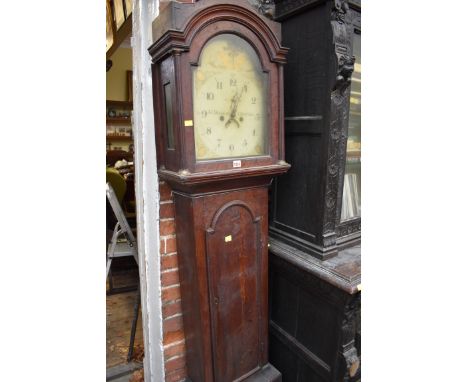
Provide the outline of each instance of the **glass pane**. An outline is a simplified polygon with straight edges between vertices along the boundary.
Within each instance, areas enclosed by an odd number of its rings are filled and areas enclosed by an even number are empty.
[[[126,4],[126,8],[127,18],[132,12],[133,0],[125,0]]]
[[[202,51],[199,65],[193,71],[194,130],[196,159],[201,160],[241,157],[249,157],[265,155],[268,149],[267,141],[268,137],[268,110],[266,102],[266,91],[268,87],[268,79],[262,69],[257,53],[247,41],[234,34],[220,34],[207,42]]]
[[[115,15],[114,15],[116,23],[116,26],[117,30],[120,28],[125,20],[123,9],[123,5],[122,1],[124,0],[114,0],[114,9]]]
[[[353,53],[356,58],[351,86],[349,125],[347,147],[345,174],[343,188],[343,196],[341,218],[342,221],[361,216],[361,35],[355,33],[353,40]]]
[[[171,85],[172,84],[168,83],[164,85],[165,108],[166,114],[166,121],[167,143],[167,147],[170,149],[174,149],[174,139],[173,120],[172,97]]]

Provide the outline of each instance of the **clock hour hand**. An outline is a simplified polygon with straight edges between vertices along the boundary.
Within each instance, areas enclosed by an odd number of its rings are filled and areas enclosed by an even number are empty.
[[[230,119],[235,119],[237,107],[237,91],[236,93],[231,100],[231,106]]]
[[[233,122],[238,126],[236,127],[240,127],[240,126],[236,119],[231,117],[230,118],[226,123],[225,126],[226,128],[230,126],[228,125],[232,124],[230,123]]]

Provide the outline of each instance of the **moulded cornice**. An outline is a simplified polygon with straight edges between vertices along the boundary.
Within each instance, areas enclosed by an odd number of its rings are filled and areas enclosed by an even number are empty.
[[[193,4],[179,4],[173,3],[164,10],[169,13],[156,20],[161,20],[167,25],[153,25],[153,32],[154,42],[149,49],[153,62],[157,62],[174,51],[188,51],[196,34],[209,25],[221,21],[236,22],[251,30],[262,42],[267,49],[271,62],[285,63],[288,49],[281,46],[277,35],[280,35],[280,25],[258,14],[255,9],[246,1],[225,0],[221,5],[217,0],[206,0],[206,1]],[[162,34],[160,30],[168,30]]]

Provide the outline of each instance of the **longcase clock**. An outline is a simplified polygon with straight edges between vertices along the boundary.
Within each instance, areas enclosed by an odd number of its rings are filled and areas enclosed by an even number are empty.
[[[159,177],[171,185],[174,195],[181,292],[189,378],[193,381],[281,381],[281,375],[268,361],[268,251],[267,242],[268,220],[268,188],[274,176],[284,173],[290,166],[284,162],[283,121],[283,67],[287,50],[280,45],[280,25],[258,14],[248,1],[203,0],[194,4],[170,3],[153,23],[153,44],[149,49],[153,64],[153,89]]]

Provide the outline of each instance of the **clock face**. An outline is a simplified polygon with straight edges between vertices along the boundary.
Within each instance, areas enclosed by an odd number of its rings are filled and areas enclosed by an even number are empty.
[[[267,123],[268,119],[266,101],[267,78],[261,67],[259,59],[252,46],[243,39],[234,34],[221,34],[208,41],[202,51],[199,66],[193,70],[193,94],[194,116],[195,150],[197,160],[202,160],[265,155],[267,151]]]

